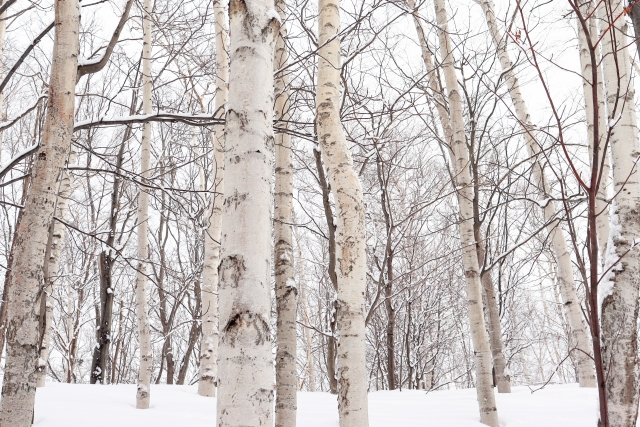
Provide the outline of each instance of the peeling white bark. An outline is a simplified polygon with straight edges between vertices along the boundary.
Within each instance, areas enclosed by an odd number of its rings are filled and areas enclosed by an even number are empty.
[[[35,154],[31,177],[31,186],[25,202],[21,221],[16,231],[15,256],[12,266],[12,281],[8,294],[8,316],[7,351],[2,390],[0,425],[15,427],[30,427],[32,421],[39,362],[38,351],[39,337],[38,318],[40,307],[37,303],[43,291],[43,267],[50,226],[52,222],[58,194],[59,184],[69,153],[73,127],[75,86],[79,48],[79,6],[77,0],[58,0],[55,4],[55,33],[49,87],[48,107],[41,146]]]
[[[220,336],[218,364],[217,427],[248,427],[271,426],[273,422],[274,369],[269,321],[271,310],[271,217],[273,162],[273,64],[275,40],[279,30],[279,19],[272,0],[231,0],[229,9],[231,38],[230,42],[230,75],[225,134],[225,191],[222,219],[223,226],[219,289]]]
[[[293,217],[293,169],[291,151],[291,136],[282,132],[275,135],[275,172],[274,229],[274,259],[275,287],[277,311],[276,351],[276,390],[275,427],[296,427],[297,391],[297,371],[296,354],[297,332],[296,315],[298,290],[294,279],[294,261],[291,224]],[[289,110],[289,81],[286,70],[276,73],[275,84],[275,118],[283,121],[285,128],[290,117]],[[276,44],[274,67],[276,71],[288,66],[288,54],[285,43],[287,35],[286,27],[281,25]],[[285,4],[283,0],[276,0],[276,7],[282,23],[285,19]]]
[[[492,379],[492,359],[489,338],[486,330],[482,306],[482,289],[473,223],[473,185],[469,168],[469,155],[465,140],[465,133],[462,101],[455,71],[447,21],[447,15],[444,0],[434,0],[442,60],[442,67],[445,79],[451,122],[451,160],[456,176],[455,186],[457,190],[460,215],[459,229],[465,275],[472,343],[475,355],[476,387],[481,422],[492,427],[498,427],[498,417]]]
[[[640,238],[640,174],[636,163],[640,153],[634,95],[634,84],[630,81],[631,67],[627,50],[628,42],[628,30],[626,20],[622,14],[624,3],[619,0],[607,0],[598,7],[600,29],[603,33],[602,43],[603,69],[609,120],[612,126],[610,138],[615,201],[617,207],[618,227],[612,227],[609,243],[614,246],[607,251],[612,258],[619,259],[619,263],[610,279],[601,283],[602,299],[601,324],[609,423],[609,427],[635,427],[638,411],[638,356],[637,341],[638,297],[640,289],[640,248],[636,245]],[[609,25],[615,18],[615,22],[610,28]],[[605,13],[605,5],[610,14]]]
[[[148,409],[150,404],[150,385],[152,370],[152,349],[147,300],[148,296],[147,264],[148,260],[148,239],[149,195],[144,187],[140,187],[138,197],[138,225],[137,229],[138,245],[138,262],[136,276],[136,313],[140,353],[136,400],[136,409]],[[143,113],[148,115],[152,113],[151,94],[152,90],[151,67],[152,36],[151,17],[152,4],[151,0],[145,0],[143,15]],[[150,148],[152,132],[151,123],[144,123],[141,151],[141,176],[144,183],[150,176]]]
[[[214,396],[218,372],[217,364],[219,335],[218,330],[218,266],[220,258],[220,243],[222,227],[222,218],[224,183],[224,125],[215,127],[211,137],[214,149],[214,153],[212,177],[213,181],[213,190],[217,193],[212,195],[209,224],[205,237],[203,276],[203,284],[201,288],[202,320],[202,336],[200,358],[198,394],[204,396]],[[228,97],[229,59],[228,51],[229,47],[229,42],[226,7],[222,0],[215,0],[214,5],[216,49],[216,90],[215,105],[216,117],[223,118]]]
[[[338,408],[341,427],[368,427],[368,403],[366,373],[365,342],[366,249],[365,210],[361,185],[353,166],[353,161],[344,134],[340,117],[340,72],[341,68],[340,41],[337,36],[340,26],[339,0],[319,0],[319,40],[317,90],[316,98],[318,139],[335,202],[337,223],[336,236],[336,249],[338,289],[337,302],[337,323],[338,345],[337,352],[338,370]]]

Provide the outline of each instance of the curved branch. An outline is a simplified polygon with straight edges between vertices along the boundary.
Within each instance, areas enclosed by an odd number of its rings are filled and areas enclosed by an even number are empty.
[[[76,83],[85,75],[95,73],[101,71],[107,64],[119,39],[119,37],[128,19],[133,2],[133,0],[128,0],[123,13],[120,18],[119,22],[106,48],[105,52],[100,59],[82,64],[79,64],[77,74]]]

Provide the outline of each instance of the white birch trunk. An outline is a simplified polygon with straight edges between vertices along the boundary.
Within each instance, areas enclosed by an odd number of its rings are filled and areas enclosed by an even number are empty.
[[[44,387],[46,383],[46,365],[49,356],[52,324],[53,320],[53,299],[52,294],[54,290],[54,285],[58,275],[60,264],[60,260],[65,241],[66,233],[66,226],[59,221],[53,221],[53,233],[51,241],[50,255],[48,260],[47,277],[45,277],[45,296],[46,300],[45,305],[46,310],[45,329],[43,333],[42,342],[40,349],[40,354],[41,368],[37,382],[37,387]],[[73,177],[69,171],[65,168],[60,184],[59,192],[56,204],[55,217],[65,220],[67,216],[69,201],[72,191]],[[75,153],[72,148],[68,161],[68,165],[75,164]]]
[[[294,228],[297,245],[297,256],[298,282],[300,293],[300,297],[303,303],[304,315],[304,321],[306,325],[310,325],[311,317],[306,284],[306,280],[305,265],[302,253],[302,244],[298,230],[298,227]],[[313,355],[313,333],[311,329],[312,328],[304,327],[306,343],[307,372],[309,388],[309,392],[316,392],[317,387],[316,383],[314,362]]]
[[[593,159],[593,146],[595,126],[594,119],[594,102],[592,94],[592,65],[586,35],[578,19],[576,18],[580,53],[580,57],[587,126],[587,137],[590,153],[589,159]],[[608,209],[606,189],[609,180],[610,168],[608,158],[602,164],[601,174],[602,180],[598,190],[598,196],[596,200],[597,228],[600,263],[602,267],[605,261],[606,247],[610,231],[608,216]],[[597,89],[598,115],[597,119],[599,131],[598,139],[599,143],[598,159],[602,160],[603,153],[608,157],[608,152],[604,153],[602,149],[604,145],[606,136],[606,107],[601,69],[598,67]],[[595,19],[591,16],[588,21],[592,44],[596,46],[599,36]],[[582,6],[583,14],[586,18],[592,12],[593,2],[588,2]],[[596,55],[597,61],[601,60],[600,56]]]
[[[276,304],[277,308],[276,355],[276,390],[275,427],[296,427],[297,394],[297,371],[296,354],[297,332],[296,316],[298,290],[294,278],[294,261],[291,224],[293,217],[293,171],[290,134],[280,132],[275,137],[275,179],[274,222],[274,261]],[[276,71],[275,86],[275,118],[282,121],[281,127],[286,128],[289,117],[289,80],[286,71],[276,72],[288,65],[288,55],[285,43],[287,33],[285,25],[281,25],[276,44],[274,67]],[[276,0],[276,8],[282,22],[284,22],[286,5],[283,0]]]
[[[279,29],[279,19],[272,0],[257,0],[249,2],[231,0],[229,9],[231,41],[230,48],[230,81],[225,134],[225,192],[222,218],[223,228],[219,288],[220,338],[218,364],[217,427],[248,427],[271,426],[273,422],[274,374],[272,348],[269,320],[271,311],[271,217],[273,162],[273,64],[275,40]]]
[[[5,45],[6,21],[6,11],[0,14],[0,79],[4,78],[4,71],[3,60]],[[5,121],[6,119],[6,115],[3,110],[4,110],[4,93],[0,92],[0,120]],[[2,164],[3,131],[0,131],[0,164]],[[0,5],[4,4],[6,0],[0,0]],[[0,349],[0,356],[2,352],[2,349]]]
[[[473,223],[473,185],[469,168],[469,154],[466,145],[462,101],[455,71],[447,21],[447,15],[444,0],[435,0],[435,7],[443,71],[445,79],[451,120],[452,140],[450,155],[456,176],[455,186],[457,190],[460,215],[459,229],[467,288],[468,310],[473,347],[475,355],[476,387],[481,422],[492,427],[498,427],[498,417],[492,381],[492,357],[482,307],[482,288]]]
[[[602,29],[603,69],[609,120],[611,131],[610,139],[617,225],[612,228],[609,241],[608,262],[619,259],[614,275],[600,285],[601,321],[605,383],[610,427],[635,427],[638,410],[638,370],[637,338],[638,298],[640,287],[640,253],[637,243],[640,236],[640,176],[636,162],[640,153],[640,148],[634,99],[634,85],[630,80],[631,66],[627,52],[628,40],[628,28],[622,12],[625,4],[618,0],[606,1],[610,14],[607,18],[603,2],[598,11]],[[614,18],[615,22],[609,29],[609,24]]]
[[[0,426],[29,427],[32,421],[39,362],[38,351],[39,338],[38,317],[40,308],[37,303],[43,290],[43,268],[50,227],[55,209],[59,185],[69,153],[73,129],[75,86],[79,48],[79,6],[77,0],[60,0],[55,3],[55,31],[49,87],[48,107],[41,146],[35,154],[31,177],[31,186],[25,202],[15,241],[15,256],[12,266],[12,282],[9,288],[7,351],[2,390]]]
[[[138,224],[137,228],[138,246],[138,262],[136,276],[136,313],[139,342],[140,354],[136,401],[136,409],[148,409],[150,404],[150,385],[152,370],[152,348],[147,299],[148,299],[147,282],[148,242],[149,195],[146,188],[140,187],[138,197]],[[151,67],[152,41],[151,15],[152,5],[151,0],[144,0],[143,27],[143,114],[152,114],[152,90]],[[141,155],[141,175],[143,183],[147,181],[150,176],[150,148],[152,132],[151,123],[144,123],[143,128]]]
[[[368,427],[368,405],[365,350],[366,237],[364,216],[365,212],[362,190],[344,134],[340,117],[340,74],[341,66],[339,30],[340,26],[339,0],[319,0],[319,28],[318,75],[316,101],[318,139],[335,203],[337,224],[336,247],[338,293],[337,298],[337,323],[338,345],[337,352],[338,370],[338,408],[341,427]]]
[[[570,325],[572,337],[576,347],[575,353],[578,367],[578,378],[581,387],[595,387],[595,373],[592,360],[589,355],[591,346],[574,284],[574,280],[572,263],[566,240],[558,220],[553,220],[558,216],[554,203],[548,202],[543,210],[545,220],[550,222],[547,229],[552,239],[552,247],[558,267],[558,282],[564,303],[564,307]],[[534,128],[523,97],[520,91],[519,83],[513,69],[513,65],[506,49],[506,41],[500,34],[494,12],[493,2],[489,0],[476,0],[483,9],[490,34],[498,55],[503,72],[506,78],[507,86],[518,120],[525,130],[525,138],[530,156],[534,159],[540,159],[540,148],[533,134]],[[537,183],[541,198],[546,201],[550,196],[550,190],[549,185],[544,175],[543,166],[539,160],[535,160],[533,166],[534,178]]]
[[[504,355],[501,326],[496,299],[490,272],[486,272],[485,277],[481,278],[486,298],[488,315],[488,330],[493,364],[498,392],[503,393],[511,393],[510,379],[506,372],[506,359]],[[417,13],[414,0],[406,0],[412,11],[413,18],[422,52],[422,56],[427,70],[432,70],[429,74],[429,84],[434,94],[439,100],[435,102],[440,122],[444,132],[445,140],[449,145],[453,147],[453,137],[449,112],[446,107],[446,102],[442,96],[442,90],[435,71],[432,55],[428,48],[427,41]],[[484,259],[483,253],[478,253],[479,259]]]
[[[203,276],[203,284],[201,288],[202,320],[202,335],[200,359],[198,393],[203,396],[215,396],[215,390],[217,378],[217,366],[219,331],[218,320],[218,267],[220,256],[220,243],[222,227],[222,218],[224,183],[224,125],[214,127],[214,132],[211,136],[214,149],[213,170],[213,189],[216,193],[212,195],[209,224],[205,237]],[[226,104],[228,99],[229,58],[229,40],[227,26],[227,15],[225,5],[222,0],[215,0],[214,5],[216,49],[216,87],[215,108],[217,117],[224,117]]]

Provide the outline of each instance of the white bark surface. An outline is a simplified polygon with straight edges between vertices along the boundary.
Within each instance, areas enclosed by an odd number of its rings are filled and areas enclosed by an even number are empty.
[[[572,263],[566,240],[558,220],[554,220],[557,216],[556,208],[553,202],[548,202],[543,210],[545,220],[549,222],[547,229],[552,239],[552,247],[558,268],[557,283],[563,299],[563,307],[571,329],[572,341],[576,349],[575,355],[578,367],[578,379],[582,387],[595,387],[595,373],[592,360],[589,355],[591,347],[579,300],[577,296],[574,280]],[[487,24],[505,76],[509,93],[519,122],[524,127],[526,144],[530,155],[535,161],[533,166],[534,178],[537,184],[541,199],[546,201],[550,196],[550,188],[544,172],[540,147],[533,134],[534,130],[526,103],[521,93],[518,80],[513,70],[513,64],[506,49],[506,40],[501,35],[497,23],[492,0],[476,0],[481,6],[485,14]]]
[[[585,111],[587,123],[587,138],[591,154],[593,150],[594,132],[595,128],[594,119],[594,100],[592,94],[592,65],[586,35],[580,22],[576,18],[580,53],[580,60],[583,83],[583,89],[585,101]],[[596,201],[597,224],[598,244],[601,266],[605,261],[606,247],[610,231],[608,215],[608,209],[606,189],[609,179],[610,171],[609,152],[606,152],[607,159],[602,164],[601,174],[602,180],[598,190],[598,197]],[[597,88],[598,116],[598,131],[599,150],[598,157],[601,161],[604,152],[602,148],[606,140],[606,106],[601,69],[598,68]],[[599,35],[595,19],[592,15],[588,21],[592,44],[596,47]],[[593,5],[592,1],[582,5],[584,17],[591,15]],[[600,55],[596,55],[596,60],[601,61]],[[592,154],[589,159],[593,159]]]
[[[138,245],[138,262],[136,276],[136,313],[140,352],[138,379],[136,399],[136,409],[148,409],[150,404],[150,385],[152,370],[152,349],[147,300],[148,296],[147,264],[148,258],[148,239],[149,195],[144,187],[140,187],[138,197],[138,225],[137,229]],[[144,0],[143,23],[143,114],[152,114],[151,94],[152,90],[151,67],[151,43],[152,39],[151,16],[152,4],[151,0]],[[144,123],[141,152],[141,176],[144,183],[150,176],[150,163],[151,123]]]
[[[502,332],[494,288],[490,273],[488,272],[481,278],[486,302],[489,339],[493,365],[498,393],[511,393],[510,379],[506,372],[506,360],[503,350]],[[447,103],[442,97],[442,89],[434,71],[429,73],[429,85],[435,96],[439,98],[435,103],[445,139],[449,146],[453,146],[453,136],[449,112],[446,107]],[[414,0],[407,0],[408,5],[413,11],[412,15],[422,52],[423,61],[427,70],[431,70],[435,70],[432,54],[429,50],[423,28],[420,22]],[[478,260],[484,259],[483,251],[478,250]],[[428,380],[426,387],[430,388],[431,380]],[[481,242],[478,248],[483,247]]]
[[[492,379],[492,356],[482,308],[482,289],[473,224],[473,185],[469,168],[469,154],[466,145],[462,101],[454,66],[451,44],[448,29],[446,8],[444,0],[435,0],[435,6],[443,73],[445,78],[451,121],[452,141],[450,154],[456,177],[455,186],[457,190],[460,215],[459,229],[466,283],[469,316],[472,342],[475,355],[476,387],[481,422],[492,427],[498,427],[498,417]]]
[[[338,345],[337,351],[338,397],[340,427],[368,427],[368,405],[365,350],[365,310],[366,272],[366,236],[364,216],[365,212],[362,190],[344,134],[340,117],[340,72],[341,68],[340,41],[337,36],[340,26],[339,0],[319,0],[319,40],[317,93],[316,98],[318,139],[335,203],[337,224],[336,235],[336,250],[338,287],[337,304],[337,323]]]
[[[54,286],[57,279],[60,266],[60,260],[65,242],[66,234],[66,226],[59,221],[54,220],[53,225],[53,232],[50,244],[51,244],[47,270],[47,277],[44,278],[45,282],[45,292],[44,296],[46,299],[45,305],[46,309],[45,329],[43,334],[40,352],[41,369],[37,381],[37,387],[44,387],[46,383],[46,374],[47,370],[46,365],[50,351],[50,346],[53,317],[53,299],[52,294],[54,290]],[[66,167],[62,174],[54,216],[64,221],[67,216],[69,201],[72,191],[73,177]],[[76,158],[75,153],[72,149],[67,164],[70,165],[75,164]]]
[[[0,426],[29,427],[32,421],[39,362],[38,351],[39,337],[38,318],[40,307],[37,303],[43,291],[43,266],[49,233],[55,209],[60,180],[69,154],[73,126],[75,86],[79,48],[79,6],[77,0],[60,0],[55,3],[55,31],[49,88],[48,105],[41,146],[34,155],[30,189],[24,205],[23,216],[16,233],[15,256],[12,266],[12,280],[8,295],[8,316],[7,351],[2,390]]]
[[[281,132],[275,136],[275,179],[274,222],[274,263],[276,304],[277,308],[276,355],[276,390],[275,427],[295,427],[296,421],[298,378],[296,356],[297,328],[297,301],[298,291],[294,276],[294,258],[291,225],[293,221],[293,168],[291,150],[291,136]],[[288,55],[285,43],[287,35],[286,27],[282,23],[276,45],[274,67],[276,72],[275,84],[275,118],[283,121],[285,128],[289,119],[289,81],[287,71],[277,72],[288,65]],[[285,4],[283,0],[276,0],[276,8],[283,23],[285,19]]]
[[[222,227],[222,218],[224,183],[224,126],[216,126],[211,136],[214,149],[214,153],[212,177],[213,181],[213,189],[216,193],[212,195],[209,225],[205,235],[205,241],[203,275],[203,284],[201,288],[202,314],[202,336],[200,358],[198,393],[203,396],[215,396],[215,390],[217,378],[217,365],[219,333],[218,328],[218,267],[220,256],[220,243]],[[229,58],[228,52],[229,42],[227,23],[227,12],[223,0],[215,0],[214,5],[216,49],[216,89],[215,106],[216,116],[223,118],[228,98]]]
[[[248,427],[271,426],[273,422],[274,384],[274,365],[269,320],[271,312],[272,192],[273,160],[273,64],[275,40],[279,30],[279,19],[272,0],[231,0],[229,9],[231,42],[230,47],[230,83],[226,117],[225,142],[225,191],[222,220],[223,227],[219,288],[220,339],[218,364],[217,427]]]
[[[602,32],[603,68],[609,123],[612,127],[610,139],[615,200],[617,221],[612,221],[608,252],[608,263],[619,260],[609,280],[601,282],[599,292],[601,304],[601,326],[609,422],[610,427],[635,427],[638,410],[637,322],[639,305],[638,298],[640,287],[640,253],[637,243],[640,238],[640,176],[636,162],[640,153],[634,95],[634,85],[630,80],[631,68],[627,47],[629,43],[626,19],[618,19],[625,5],[622,1],[606,1],[610,14],[607,18],[603,2],[598,11],[600,27]],[[609,28],[609,23],[616,19],[615,24]]]

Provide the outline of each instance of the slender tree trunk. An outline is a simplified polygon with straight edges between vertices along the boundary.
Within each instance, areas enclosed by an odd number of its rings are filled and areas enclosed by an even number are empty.
[[[202,291],[201,295],[202,307],[202,336],[200,357],[198,395],[214,397],[218,371],[217,367],[219,334],[218,317],[218,267],[220,256],[220,242],[221,238],[224,185],[224,126],[216,126],[212,135],[212,140],[214,149],[213,176],[213,188],[215,192],[212,196],[208,230],[205,234],[205,244]],[[226,9],[222,0],[216,0],[214,4],[216,51],[216,93],[215,102],[216,116],[224,117],[226,104],[228,99],[229,66],[227,18]]]
[[[201,287],[199,281],[195,281],[194,286],[194,293],[196,297],[195,308],[196,311],[190,330],[187,349],[182,360],[176,384],[179,385],[183,385],[185,381],[190,361],[191,356],[195,347],[198,338],[201,332],[201,328],[199,323],[197,320],[199,312],[199,308],[201,305]]]
[[[610,231],[608,213],[608,207],[606,189],[610,173],[610,165],[607,152],[602,149],[604,145],[606,136],[606,108],[602,76],[600,67],[597,67],[597,93],[598,125],[599,133],[598,137],[599,147],[598,159],[602,159],[603,154],[607,157],[598,167],[602,176],[602,181],[598,189],[598,197],[596,198],[597,228],[600,264],[604,266],[607,243]],[[594,112],[595,108],[591,85],[592,81],[592,62],[586,35],[580,22],[576,19],[580,52],[579,56],[581,65],[583,88],[587,126],[587,136],[590,152],[593,152],[594,144]],[[599,37],[596,21],[591,13],[594,5],[590,0],[582,5],[583,16],[590,16],[588,20],[589,35],[593,46],[595,46]],[[601,61],[600,55],[596,54],[596,60]],[[600,48],[596,47],[596,51],[598,54]],[[593,153],[588,157],[594,159]]]
[[[484,295],[484,299],[487,310],[488,330],[495,377],[495,382],[499,393],[511,393],[510,377],[505,373],[506,369],[506,359],[504,355],[502,335],[498,305],[496,299],[495,288],[490,271],[485,271],[481,276]],[[474,222],[474,233],[476,241],[478,260],[479,266],[483,265],[485,260],[484,240],[482,238],[482,232],[476,224],[477,216]]]
[[[297,247],[298,251],[297,256],[298,280],[300,292],[300,299],[302,300],[304,311],[304,320],[305,324],[310,325],[311,320],[310,311],[306,286],[305,270],[304,263],[302,256],[302,249],[300,237],[297,228],[295,228]],[[306,353],[307,362],[308,390],[315,393],[317,388],[315,374],[313,352],[313,334],[310,328],[305,327]]]
[[[48,264],[46,271],[45,284],[45,317],[44,328],[40,353],[41,369],[37,384],[38,387],[44,387],[46,382],[46,363],[48,360],[50,348],[50,340],[53,317],[53,299],[52,295],[59,270],[61,257],[66,235],[66,226],[59,221],[54,220],[52,229],[52,233],[49,251]],[[57,197],[55,216],[65,221],[67,215],[69,202],[72,191],[73,178],[67,169],[65,169],[61,180],[58,198]],[[75,163],[75,155],[72,149],[67,163],[71,164]]]
[[[43,291],[43,269],[47,244],[56,204],[59,185],[69,153],[73,127],[75,83],[79,50],[79,9],[77,0],[58,0],[55,5],[55,31],[49,88],[48,106],[42,143],[35,155],[30,189],[23,208],[23,216],[16,232],[15,256],[12,266],[12,275],[8,295],[8,311],[7,354],[4,373],[1,404],[0,425],[8,427],[29,427],[32,423],[38,367],[38,347],[40,335],[38,328],[38,301]]]
[[[275,289],[277,310],[276,353],[276,388],[275,427],[296,427],[297,393],[297,373],[296,354],[297,332],[297,300],[298,292],[294,276],[294,261],[292,231],[291,226],[293,219],[293,169],[291,151],[291,136],[282,132],[275,135],[275,155],[274,250]],[[274,67],[275,71],[275,118],[282,121],[285,128],[289,119],[289,81],[286,70],[277,72],[288,65],[288,55],[285,43],[287,32],[285,25],[281,25],[276,44]],[[285,0],[276,0],[276,8],[283,23],[285,20]]]
[[[610,138],[615,199],[614,210],[607,258],[617,259],[618,263],[608,280],[600,285],[599,294],[602,312],[601,317],[602,345],[608,417],[608,424],[601,418],[600,423],[606,427],[635,427],[638,413],[638,354],[637,343],[638,297],[640,289],[640,252],[637,243],[640,238],[640,175],[636,162],[640,153],[634,95],[634,84],[630,81],[631,67],[627,50],[627,24],[622,14],[624,5],[621,1],[611,0],[603,3],[599,11],[599,19],[603,20],[603,36],[602,40],[604,76],[610,127]]]
[[[329,261],[328,270],[329,279],[335,291],[338,292],[338,286],[336,268],[336,241],[335,237],[336,227],[330,203],[330,189],[325,175],[320,151],[314,150],[314,154],[319,183],[322,191],[323,207],[328,230]],[[328,301],[332,311],[330,323],[329,321],[331,333],[327,340],[327,373],[329,381],[330,391],[333,395],[338,393],[338,386],[335,361],[336,353],[336,340],[335,336],[336,328],[336,301]]]
[[[435,0],[435,6],[442,61],[442,66],[446,84],[451,121],[452,141],[450,155],[456,179],[454,184],[457,190],[460,215],[459,229],[463,261],[467,286],[468,312],[470,320],[471,335],[475,356],[476,386],[481,422],[492,427],[498,427],[498,416],[492,382],[491,350],[485,324],[482,305],[482,288],[474,233],[473,208],[473,185],[469,168],[469,154],[465,141],[465,133],[462,101],[455,71],[447,21],[447,15],[444,0]]]
[[[118,330],[115,350],[111,367],[110,384],[117,384],[116,375],[118,363],[122,347],[123,337],[123,317],[124,313],[123,304],[123,300],[120,300],[119,305],[118,326]]]
[[[271,218],[273,158],[273,63],[275,42],[279,29],[279,20],[272,0],[258,0],[251,2],[230,0],[230,32],[233,36],[230,47],[230,82],[225,133],[225,191],[222,220],[224,225],[219,273],[220,305],[219,377],[217,401],[217,427],[271,426],[273,422],[274,376],[273,360],[269,321],[271,310]]]
[[[557,212],[554,203],[547,200],[551,197],[549,185],[544,175],[543,166],[539,160],[535,160],[533,169],[535,178],[541,198],[545,203],[543,210],[545,220],[549,223],[547,229],[551,237],[553,251],[558,267],[558,283],[564,302],[564,307],[571,328],[572,338],[576,346],[576,356],[578,368],[578,379],[582,387],[595,387],[595,377],[588,336],[574,282],[573,269],[570,254],[564,234],[557,219]],[[476,0],[484,11],[490,34],[498,55],[506,80],[508,89],[518,120],[523,127],[526,141],[530,156],[534,159],[540,159],[540,148],[533,134],[534,130],[526,104],[520,90],[518,81],[513,70],[513,65],[506,49],[506,41],[500,34],[494,12],[493,0]]]
[[[339,31],[340,25],[339,0],[319,0],[318,55],[318,69],[316,103],[317,112],[316,119],[318,138],[336,206],[337,225],[336,230],[336,249],[338,293],[337,311],[338,346],[337,350],[338,370],[338,408],[341,427],[368,427],[368,405],[365,348],[365,314],[364,310],[366,283],[365,209],[361,187],[344,134],[340,117],[340,75],[341,65]]]
[[[139,348],[140,356],[137,382],[136,409],[148,409],[150,404],[150,386],[152,371],[152,350],[147,301],[148,297],[147,282],[148,240],[149,195],[146,188],[140,187],[138,197],[138,225],[137,229],[138,245],[138,262],[136,276],[136,315],[139,340]],[[143,114],[152,114],[151,94],[152,90],[151,67],[152,40],[151,25],[151,16],[152,4],[151,0],[144,0],[143,23]],[[142,181],[146,182],[150,176],[151,123],[144,123],[141,152],[141,173]]]

